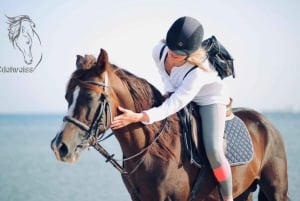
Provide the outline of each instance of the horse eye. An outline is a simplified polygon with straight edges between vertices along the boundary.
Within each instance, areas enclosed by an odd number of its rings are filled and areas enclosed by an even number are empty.
[[[94,98],[93,94],[88,93],[85,95],[85,99],[90,102],[94,100]]]

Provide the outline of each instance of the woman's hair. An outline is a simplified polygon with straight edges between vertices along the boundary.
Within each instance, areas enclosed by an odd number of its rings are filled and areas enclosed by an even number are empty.
[[[208,65],[207,67],[206,65],[205,67],[204,62],[207,58],[207,53],[205,49],[201,47],[200,48],[191,54],[186,58],[186,61],[192,64],[197,66],[203,70],[207,72],[211,70]]]

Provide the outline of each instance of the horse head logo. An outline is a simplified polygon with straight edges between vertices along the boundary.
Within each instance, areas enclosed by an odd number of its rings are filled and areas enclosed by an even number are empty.
[[[8,35],[9,39],[13,45],[14,49],[16,46],[23,55],[24,61],[27,65],[29,65],[33,64],[33,60],[34,60],[33,56],[32,51],[33,44],[35,40],[33,39],[36,37],[38,42],[41,46],[41,42],[39,37],[35,30],[35,23],[31,20],[29,16],[25,15],[19,15],[21,16],[11,17],[5,16],[7,17],[9,26],[8,31],[9,31]],[[42,53],[39,59],[39,60],[39,61],[34,63],[39,64],[42,58]]]

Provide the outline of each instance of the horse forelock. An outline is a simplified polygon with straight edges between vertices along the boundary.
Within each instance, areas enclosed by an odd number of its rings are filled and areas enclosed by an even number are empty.
[[[77,55],[76,64],[77,69],[80,69],[87,70],[91,68],[95,65],[96,61],[96,60],[95,56],[91,55],[84,55],[86,56]]]
[[[68,99],[72,94],[75,88],[78,84],[78,81],[81,80],[81,79],[86,73],[89,69],[76,69],[72,74],[70,79],[69,80],[67,84],[65,98]]]
[[[72,74],[67,84],[65,97],[67,100],[69,96],[73,94],[73,92],[76,86],[80,86],[87,89],[90,89],[97,92],[98,93],[100,92],[100,88],[98,86],[86,83],[83,81],[91,81],[97,77],[101,76],[96,74],[98,73],[93,69],[96,67],[96,63],[93,63],[94,59],[94,58],[91,57],[91,60],[87,63],[78,63],[78,61],[76,62],[77,68]],[[85,57],[83,57],[83,59],[90,58],[90,55],[85,55]],[[86,65],[84,66],[80,66],[83,68],[78,68],[78,65]]]

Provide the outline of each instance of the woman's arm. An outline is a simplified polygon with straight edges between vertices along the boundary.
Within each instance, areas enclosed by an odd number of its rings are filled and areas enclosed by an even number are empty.
[[[123,127],[131,123],[140,122],[148,122],[149,120],[149,118],[147,114],[143,112],[139,113],[136,113],[130,110],[123,108],[119,106],[118,109],[123,113],[115,117],[114,118],[112,122],[111,127],[113,129],[118,129]]]

